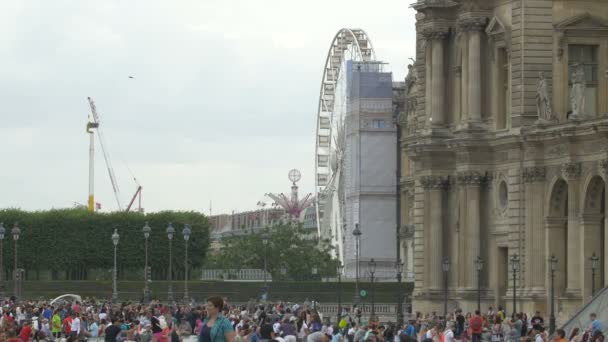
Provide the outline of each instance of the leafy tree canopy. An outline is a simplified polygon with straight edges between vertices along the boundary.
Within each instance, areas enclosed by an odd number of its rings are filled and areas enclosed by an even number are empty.
[[[206,266],[211,268],[230,269],[236,270],[250,268],[263,270],[265,255],[267,263],[267,269],[275,280],[317,280],[322,277],[335,276],[337,272],[337,262],[333,257],[333,250],[328,241],[320,241],[315,238],[311,238],[306,231],[299,225],[284,224],[271,227],[261,231],[253,232],[247,235],[222,239],[224,245],[219,254],[210,257]],[[263,243],[263,234],[267,235],[267,244]],[[316,274],[312,271],[316,268]]]

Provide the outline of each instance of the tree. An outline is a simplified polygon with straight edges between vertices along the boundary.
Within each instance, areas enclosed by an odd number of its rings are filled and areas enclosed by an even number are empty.
[[[232,237],[224,239],[225,246],[221,250],[219,254],[210,258],[206,266],[224,269],[241,269],[248,268],[263,269],[265,252],[267,257],[267,269],[274,279],[291,280],[317,280],[323,277],[336,275],[336,261],[331,257],[333,248],[328,241],[323,241],[307,236],[307,232],[299,225],[283,224],[264,229],[244,236]],[[263,245],[262,236],[265,231],[269,237],[267,245]],[[312,274],[312,267],[317,267],[317,276]],[[286,269],[286,274],[282,275],[281,268]]]

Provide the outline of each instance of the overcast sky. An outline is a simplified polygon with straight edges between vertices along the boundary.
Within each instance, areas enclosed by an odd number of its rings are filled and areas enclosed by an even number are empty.
[[[86,98],[90,95],[96,102],[106,141],[120,186],[122,203],[127,203],[136,188],[129,168],[143,186],[143,206],[147,212],[167,209],[209,211],[209,202],[213,201],[213,214],[253,208],[266,192],[288,192],[290,184],[286,176],[291,167],[302,170],[301,191],[312,192],[314,187],[314,147],[318,92],[327,50],[335,33],[342,27],[364,29],[371,38],[378,58],[389,63],[395,80],[402,80],[409,57],[415,57],[414,11],[408,7],[412,0],[330,0],[186,0],[172,1],[142,0],[89,0],[85,1],[3,0],[0,6],[0,207],[18,207],[29,210],[71,207],[76,202],[86,204],[88,188],[88,137],[85,130],[89,108]],[[96,173],[96,198],[105,211],[117,209],[100,148],[97,144]]]

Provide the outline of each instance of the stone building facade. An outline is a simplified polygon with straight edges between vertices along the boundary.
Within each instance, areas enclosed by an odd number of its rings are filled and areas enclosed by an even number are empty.
[[[606,217],[606,182],[608,178],[608,2],[601,0],[420,0],[411,6],[416,12],[416,60],[395,100],[399,117],[402,156],[400,186],[402,255],[415,271],[413,311],[443,312],[444,283],[447,277],[450,310],[459,307],[469,311],[476,309],[478,282],[481,286],[482,307],[502,305],[512,312],[513,275],[509,261],[514,254],[520,258],[520,271],[515,272],[518,311],[539,310],[548,314],[550,274],[548,260],[552,254],[558,258],[555,283],[558,313],[570,314],[590,299],[592,285],[590,257],[595,253],[599,258],[595,289],[608,285]],[[475,261],[479,257],[485,262],[479,280]],[[450,261],[449,273],[441,270],[444,258]]]

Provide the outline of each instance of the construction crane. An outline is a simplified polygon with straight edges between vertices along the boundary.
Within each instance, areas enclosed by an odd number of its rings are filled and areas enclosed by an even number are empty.
[[[92,120],[87,125],[87,131],[91,136],[90,140],[89,183],[89,196],[88,211],[94,211],[94,144],[93,133],[90,128],[96,128],[97,133],[109,176],[112,184],[114,194],[119,210],[122,211],[122,205],[120,199],[120,191],[116,179],[109,155],[105,146],[104,140],[100,124],[99,116],[94,102],[89,96],[88,99],[91,111]]]

